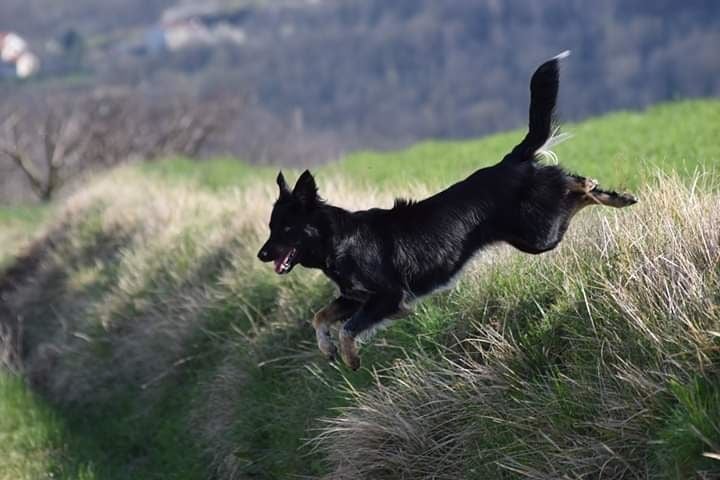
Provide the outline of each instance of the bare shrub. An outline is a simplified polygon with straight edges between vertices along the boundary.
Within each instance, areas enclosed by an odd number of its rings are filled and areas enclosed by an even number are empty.
[[[224,128],[229,114],[238,108],[237,102],[194,99],[178,95],[171,98],[153,98],[126,90],[102,89],[87,95],[69,92],[57,93],[5,103],[0,122],[0,157],[10,162],[22,175],[37,198],[45,202],[53,198],[61,188],[84,173],[110,167],[126,161],[151,159],[172,154],[197,156],[210,138]]]
[[[49,201],[55,192],[66,180],[67,171],[73,164],[78,162],[78,155],[82,153],[86,124],[76,109],[64,109],[53,105],[48,107],[42,118],[36,117],[33,120],[31,112],[15,112],[5,117],[2,127],[0,145],[0,153],[14,164],[24,176],[35,195],[42,201]]]
[[[152,159],[172,154],[196,157],[211,138],[221,133],[229,117],[241,109],[242,100],[227,98],[197,98],[176,94],[171,97],[134,94],[130,91],[105,89],[99,91],[83,101],[85,110],[89,112],[93,121],[89,123],[87,157],[105,165],[113,165],[127,159]]]

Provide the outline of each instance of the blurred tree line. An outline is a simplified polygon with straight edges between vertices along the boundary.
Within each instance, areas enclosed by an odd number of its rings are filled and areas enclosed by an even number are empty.
[[[198,46],[175,51],[148,51],[136,48],[148,29],[156,28],[164,10],[179,3],[173,0],[72,1],[2,0],[0,18],[14,18],[12,25],[39,43],[48,37],[73,39],[74,63],[82,77],[67,72],[38,82],[6,87],[20,91],[37,91],[39,82],[47,95],[73,94],[102,86],[130,86],[150,103],[173,94],[203,102],[207,97],[241,100],[243,107],[224,120],[222,131],[202,151],[235,153],[253,161],[298,164],[331,160],[349,149],[398,147],[423,138],[463,138],[524,125],[526,120],[528,77],[539,62],[567,48],[574,51],[563,72],[561,111],[563,119],[576,119],[620,108],[638,108],[667,99],[720,95],[720,2],[713,0],[609,0],[595,3],[582,0],[452,0],[350,0],[241,2],[225,0],[231,27],[242,30],[247,42]]]

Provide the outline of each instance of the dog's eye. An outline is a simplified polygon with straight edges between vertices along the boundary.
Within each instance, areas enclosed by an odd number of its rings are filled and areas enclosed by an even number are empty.
[[[291,231],[292,229],[292,227],[285,227],[283,230],[284,233],[287,233]]]

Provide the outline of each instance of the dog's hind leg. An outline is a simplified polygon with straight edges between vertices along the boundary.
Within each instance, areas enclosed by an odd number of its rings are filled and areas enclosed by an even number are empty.
[[[319,350],[325,355],[328,360],[335,360],[337,357],[337,349],[332,341],[329,328],[331,324],[351,317],[361,306],[360,302],[344,297],[339,297],[315,314],[312,323],[316,333],[317,342]]]
[[[638,201],[630,194],[620,194],[600,189],[596,180],[574,175],[566,175],[564,179],[565,183],[565,189],[560,198],[556,208],[552,210],[535,207],[533,222],[516,222],[513,228],[506,231],[503,239],[519,250],[532,254],[539,254],[554,249],[562,240],[574,216],[584,208],[593,205],[603,205],[621,208],[634,204]]]
[[[376,326],[385,319],[394,317],[402,311],[400,305],[402,298],[402,293],[389,292],[387,293],[373,295],[342,327],[339,335],[341,356],[345,364],[353,370],[357,370],[360,366],[360,359],[358,353],[358,348],[356,338],[362,333],[371,329]]]
[[[624,193],[619,193],[598,188],[598,183],[596,180],[574,175],[567,175],[567,186],[569,194],[568,198],[574,193],[584,193],[584,196],[573,202],[575,206],[575,210],[573,214],[586,206],[595,205],[603,205],[618,208],[626,207],[634,204],[638,201],[634,196]]]

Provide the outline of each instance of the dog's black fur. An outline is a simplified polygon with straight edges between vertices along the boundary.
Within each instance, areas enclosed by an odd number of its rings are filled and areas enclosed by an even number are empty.
[[[635,203],[633,196],[598,189],[594,181],[570,174],[557,166],[543,165],[537,161],[538,152],[551,136],[559,79],[559,56],[540,66],[532,77],[529,130],[525,138],[499,164],[478,170],[464,180],[431,197],[418,202],[398,200],[393,208],[351,212],[325,203],[319,196],[314,178],[308,170],[303,173],[291,192],[281,172],[277,178],[280,193],[270,219],[270,237],[257,255],[263,261],[275,261],[277,273],[287,273],[297,264],[322,270],[340,289],[340,297],[314,317],[319,348],[331,359],[337,354],[327,327],[333,322],[347,319],[340,331],[341,358],[354,370],[360,365],[354,338],[385,320],[406,313],[412,301],[448,285],[475,253],[491,243],[506,242],[524,252],[538,254],[554,249],[562,239],[574,214],[586,205],[597,204],[622,207]]]

